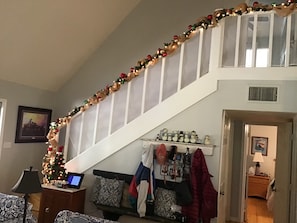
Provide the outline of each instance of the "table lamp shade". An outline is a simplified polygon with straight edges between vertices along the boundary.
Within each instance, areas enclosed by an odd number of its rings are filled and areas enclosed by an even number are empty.
[[[259,163],[264,162],[264,160],[261,152],[255,152],[253,160],[253,162],[258,162]]]
[[[13,192],[18,193],[28,194],[41,192],[42,188],[40,182],[38,174],[38,171],[34,170],[33,171],[31,166],[29,170],[28,169],[24,170],[21,176],[18,181],[14,186],[12,189]]]

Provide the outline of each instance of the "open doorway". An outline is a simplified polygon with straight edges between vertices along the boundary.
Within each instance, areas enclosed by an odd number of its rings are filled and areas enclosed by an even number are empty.
[[[230,127],[228,131],[224,131],[223,138],[223,145],[228,145],[226,149],[222,149],[222,153],[227,153],[227,155],[221,155],[221,157],[228,157],[222,163],[226,162],[225,166],[228,167],[220,175],[221,181],[225,179],[224,186],[220,191],[225,192],[222,200],[226,207],[224,213],[226,221],[233,222],[247,222],[246,213],[246,208],[248,176],[248,155],[251,149],[251,144],[248,139],[251,137],[250,132],[246,126],[252,125],[277,126],[277,148],[282,148],[276,151],[275,173],[274,173],[277,183],[277,196],[275,196],[275,203],[279,204],[276,212],[273,214],[274,222],[294,222],[295,217],[291,214],[295,204],[296,197],[294,196],[295,192],[289,190],[289,184],[296,184],[296,177],[290,169],[296,165],[296,160],[291,160],[294,155],[292,136],[292,131],[294,133],[293,123],[295,123],[296,118],[296,113],[266,112],[250,111],[226,110],[224,113],[224,120],[228,122]],[[225,140],[225,135],[227,135],[229,140]],[[268,172],[263,168],[263,173]],[[284,205],[284,208],[279,207]],[[263,135],[256,135],[261,137]]]
[[[273,223],[273,216],[275,180],[275,165],[277,149],[277,126],[259,125],[248,125],[245,127],[249,132],[247,140],[248,143],[246,168],[248,171],[246,192],[247,196],[246,203],[246,222],[261,223]]]

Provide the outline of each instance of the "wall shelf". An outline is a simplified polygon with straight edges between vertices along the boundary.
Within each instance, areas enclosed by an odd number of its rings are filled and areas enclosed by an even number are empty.
[[[177,152],[183,153],[187,152],[186,151],[188,147],[190,151],[190,153],[192,153],[198,149],[198,148],[202,150],[202,151],[205,156],[209,156],[213,155],[213,152],[215,145],[196,144],[192,143],[186,143],[171,141],[165,141],[159,140],[157,141],[153,139],[147,139],[143,138],[141,139],[143,142],[143,147],[145,147],[152,144],[154,145],[165,144],[168,150],[170,145],[171,146],[173,145],[177,146]]]

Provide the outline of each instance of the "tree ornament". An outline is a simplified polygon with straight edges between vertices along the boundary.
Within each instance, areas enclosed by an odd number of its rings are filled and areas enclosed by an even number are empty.
[[[288,16],[289,14],[293,13],[296,7],[296,3],[289,3],[288,5],[284,4],[283,4],[276,6],[273,8],[277,14],[278,15],[284,17]]]
[[[222,8],[220,9],[216,9],[213,14],[212,19],[212,23],[215,27],[219,21],[220,20],[225,17],[227,16],[227,10]]]
[[[196,21],[198,21],[197,25],[199,26],[197,27],[200,27],[204,29],[207,29],[211,22],[208,18],[204,16],[205,17],[201,17]]]
[[[248,7],[246,3],[242,3],[238,5],[234,8],[234,13],[238,15],[241,15],[247,12],[247,9]]]
[[[119,82],[114,81],[111,87],[110,86],[110,90],[111,94],[113,92],[115,92],[119,90],[121,85],[120,84]]]
[[[264,5],[256,1],[256,2],[253,3],[253,8],[252,6],[253,11],[268,11],[272,10],[272,6],[266,5]]]
[[[234,14],[233,13],[234,8],[229,8],[231,9],[227,9],[226,12],[226,16],[230,16]]]

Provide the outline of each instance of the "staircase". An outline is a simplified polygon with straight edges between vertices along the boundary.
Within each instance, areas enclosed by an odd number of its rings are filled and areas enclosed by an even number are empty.
[[[179,47],[170,55],[163,57],[155,64],[146,68],[135,78],[97,104],[89,107],[86,111],[78,113],[73,117],[67,127],[65,134],[65,145],[66,167],[68,171],[77,172],[83,172],[115,153],[160,125],[211,94],[217,90],[217,81],[222,80],[296,80],[297,50],[296,42],[297,36],[297,17],[296,12],[286,17],[279,17],[272,11],[267,12],[259,12],[237,16],[228,16],[213,28],[195,30],[187,41],[180,43]]]

